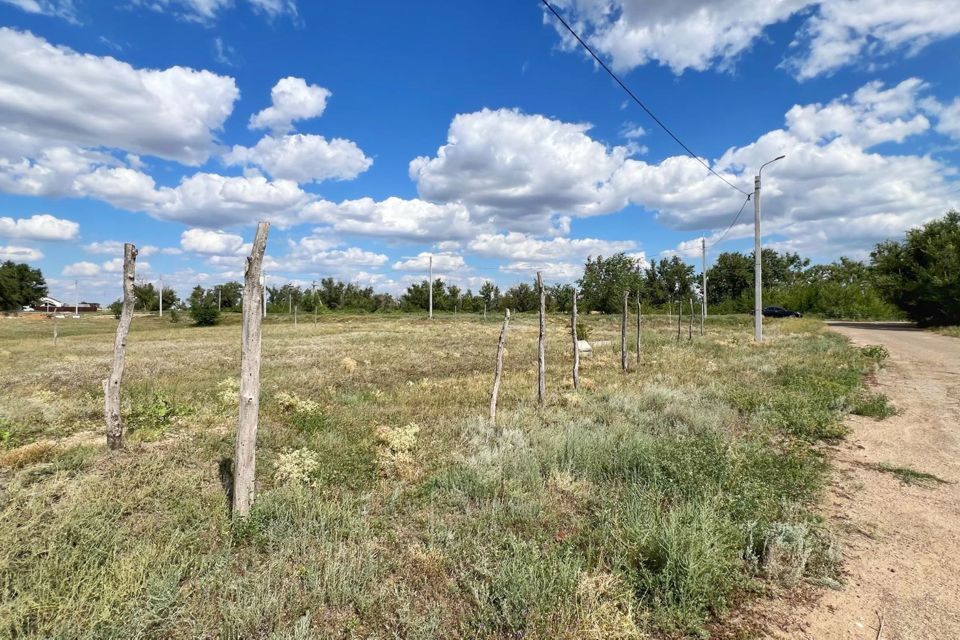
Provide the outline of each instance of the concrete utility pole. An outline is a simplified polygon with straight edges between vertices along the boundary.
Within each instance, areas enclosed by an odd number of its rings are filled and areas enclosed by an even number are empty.
[[[162,318],[163,314],[163,283],[162,276],[159,280],[159,317]]]
[[[754,205],[755,221],[755,297],[754,314],[755,342],[762,343],[762,260],[761,237],[761,204],[760,199],[762,170],[766,166],[782,159],[786,156],[782,155],[763,164],[755,177]]]
[[[263,273],[260,279],[261,283],[262,297],[262,317],[265,318],[267,317],[267,296],[266,275],[267,274]]]
[[[702,275],[702,315],[705,319],[707,315],[707,286],[706,263],[706,251],[705,238],[701,238]]]
[[[79,301],[78,282],[79,281],[75,280],[75,317],[79,317]]]
[[[431,320],[433,316],[433,283],[432,260],[432,254],[429,258],[429,280],[428,303],[428,316]]]

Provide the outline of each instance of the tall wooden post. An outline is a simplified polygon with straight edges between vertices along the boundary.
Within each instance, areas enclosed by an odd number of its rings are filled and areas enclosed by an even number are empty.
[[[122,309],[115,339],[114,357],[111,376],[103,381],[104,395],[104,411],[107,443],[110,449],[120,448],[123,443],[123,427],[121,413],[121,384],[125,362],[125,352],[128,333],[132,322],[135,300],[134,291],[136,248],[132,243],[125,243],[124,248],[123,279],[122,285],[123,291]]]
[[[689,321],[688,336],[688,340],[692,340],[693,322],[694,309],[692,296],[689,300]]]
[[[621,323],[621,370],[625,373],[628,369],[627,335],[628,305],[629,292],[624,292],[623,301],[623,305]]]
[[[637,309],[636,332],[636,364],[639,369],[641,354],[642,306],[639,292],[638,292],[636,301]]]
[[[243,304],[239,417],[236,443],[233,500],[233,515],[243,518],[249,514],[255,495],[255,474],[256,442],[259,414],[262,316],[255,304]],[[269,228],[269,222],[259,222],[250,255],[247,259],[245,268],[244,301],[261,300],[261,269]]]
[[[573,289],[572,301],[571,330],[573,346],[573,386],[575,390],[579,390],[579,372],[580,358],[579,343],[577,325],[577,297],[578,293],[575,287]]]
[[[539,326],[538,349],[538,404],[542,406],[545,401],[546,392],[545,379],[545,333],[546,329],[545,308],[545,291],[541,272],[537,272],[536,277],[539,296]]]
[[[506,309],[503,323],[499,339],[496,361],[494,381],[491,394],[489,413],[490,422],[495,425],[496,423],[498,395],[502,376],[505,342],[509,325],[510,313],[509,309]]]

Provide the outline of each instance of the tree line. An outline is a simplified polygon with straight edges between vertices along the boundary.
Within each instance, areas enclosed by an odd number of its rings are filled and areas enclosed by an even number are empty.
[[[951,210],[943,217],[907,232],[902,240],[879,243],[866,261],[843,257],[829,264],[814,264],[796,253],[764,249],[761,254],[764,303],[815,315],[853,319],[905,317],[925,326],[960,324],[960,213]],[[700,301],[702,274],[676,256],[643,263],[625,253],[587,258],[582,277],[574,283],[579,291],[578,304],[582,312],[620,313],[624,294],[640,299],[647,310],[662,309],[692,299]],[[303,287],[291,283],[266,288],[268,313],[331,311],[375,312],[427,310],[431,285],[427,279],[411,284],[400,297],[326,277],[315,286]],[[210,288],[195,286],[188,299],[181,301],[173,289],[164,285],[162,292],[152,283],[141,282],[134,285],[135,310],[158,311],[162,297],[164,310],[187,309],[197,324],[215,324],[221,312],[239,312],[242,307],[242,285],[238,282],[222,283]],[[433,310],[469,313],[509,310],[522,313],[538,309],[539,295],[535,282],[521,282],[503,290],[490,280],[482,284],[476,293],[436,278],[433,282]],[[749,313],[754,307],[754,258],[752,253],[726,252],[719,254],[707,272],[707,303],[712,314]],[[48,291],[41,270],[7,260],[0,265],[0,310],[10,312],[37,304]],[[572,283],[544,286],[548,311],[570,312],[574,287]]]

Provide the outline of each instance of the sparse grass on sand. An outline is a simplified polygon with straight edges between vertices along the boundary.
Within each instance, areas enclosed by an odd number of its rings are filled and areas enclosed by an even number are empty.
[[[909,485],[932,486],[936,484],[947,484],[947,481],[933,474],[916,470],[910,467],[894,465],[889,463],[878,463],[870,466],[875,470],[893,475],[905,485]]]
[[[960,338],[960,326],[948,326],[946,327],[939,327],[933,330],[940,334]]]
[[[225,492],[233,449],[239,365],[239,317],[207,329],[137,316],[130,334],[124,392],[128,447],[113,453],[103,446],[101,381],[109,371],[115,322],[109,317],[61,321],[59,346],[52,346],[49,322],[0,319],[0,637],[35,638],[515,638],[618,638],[698,635],[719,623],[740,597],[802,580],[834,580],[836,558],[831,539],[812,512],[825,480],[825,463],[813,444],[843,435],[842,418],[858,398],[872,359],[811,320],[769,321],[764,346],[753,345],[748,318],[711,317],[706,338],[677,341],[665,318],[645,317],[642,363],[627,375],[619,373],[617,317],[587,316],[596,352],[583,360],[581,393],[571,390],[568,319],[551,316],[548,329],[548,405],[536,407],[536,317],[518,316],[511,323],[498,429],[486,424],[485,415],[500,322],[465,315],[425,318],[399,314],[370,316],[325,315],[318,324],[270,318],[264,330],[263,400],[257,471],[258,497],[250,519],[231,524]]]

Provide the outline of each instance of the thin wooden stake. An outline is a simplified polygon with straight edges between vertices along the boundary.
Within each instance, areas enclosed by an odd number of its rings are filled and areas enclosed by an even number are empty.
[[[580,355],[578,334],[577,325],[577,288],[573,289],[572,303],[571,326],[571,330],[573,346],[573,386],[575,390],[579,390],[579,377]]]
[[[509,325],[510,313],[509,309],[506,309],[503,323],[499,339],[496,362],[494,381],[491,396],[489,415],[491,424],[496,425],[497,408],[497,404],[500,385],[502,375],[505,343]]]
[[[259,412],[262,321],[261,310],[252,304],[243,304],[239,417],[236,443],[233,497],[233,514],[237,517],[246,517],[249,513],[255,497],[255,478],[256,446]],[[246,262],[244,292],[243,301],[261,300],[261,269],[269,228],[269,222],[259,222],[250,254]]]
[[[636,331],[636,364],[639,369],[641,354],[642,319],[642,308],[639,291],[638,293],[636,302],[637,308]]]
[[[682,324],[682,300],[678,300],[677,311],[678,309],[678,318],[677,333],[676,340],[679,342],[681,338]]]
[[[58,341],[58,323],[57,318],[55,313],[53,319],[53,343],[56,348]]]
[[[122,283],[123,293],[122,311],[115,338],[114,359],[110,378],[103,380],[104,396],[104,411],[107,443],[110,449],[119,449],[123,444],[123,428],[121,412],[121,385],[124,369],[127,338],[133,316],[135,300],[134,294],[135,266],[137,250],[133,244],[125,242],[124,249],[123,279]]]
[[[539,293],[539,326],[538,349],[538,403],[541,407],[545,403],[546,394],[545,375],[546,371],[545,366],[545,334],[546,330],[545,307],[545,290],[541,273],[537,272],[536,276],[537,286]]]
[[[621,370],[625,373],[628,369],[627,335],[628,307],[629,292],[624,292],[623,303],[623,308],[621,322]]]
[[[689,317],[688,340],[692,340],[693,322],[693,312],[694,314],[693,300],[691,297],[689,300],[689,308],[690,310]]]

